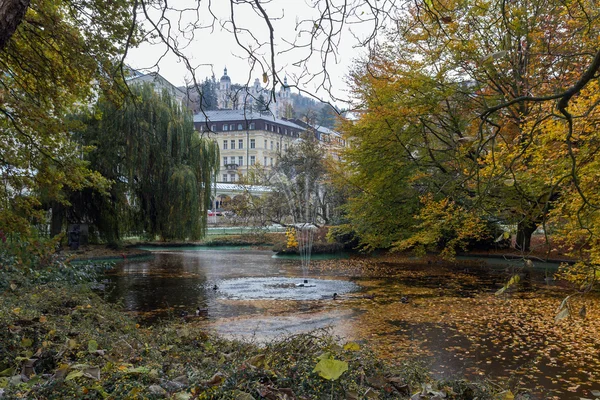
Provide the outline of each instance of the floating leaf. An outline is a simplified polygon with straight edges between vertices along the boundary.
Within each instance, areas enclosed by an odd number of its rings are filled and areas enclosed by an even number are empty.
[[[557,322],[569,316],[569,309],[567,308],[565,308],[557,314],[555,318],[555,322]]]
[[[568,301],[570,297],[570,295],[563,299],[563,300],[559,306],[556,311],[557,313],[563,309],[568,303]]]
[[[329,380],[335,380],[339,378],[344,372],[348,370],[348,363],[344,361],[341,361],[333,359],[321,359],[314,368],[313,372],[317,372],[323,378]]]

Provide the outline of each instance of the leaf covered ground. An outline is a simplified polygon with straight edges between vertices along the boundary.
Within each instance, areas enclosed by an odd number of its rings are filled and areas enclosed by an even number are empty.
[[[448,398],[494,398],[499,389],[462,381],[432,383],[421,363],[405,362],[392,366],[373,355],[370,351],[355,343],[339,343],[326,332],[321,331],[282,338],[259,346],[254,343],[226,340],[207,334],[194,323],[177,321],[150,327],[142,327],[128,315],[96,295],[85,284],[43,283],[32,285],[14,281],[3,288],[0,318],[0,392],[3,399],[24,398],[47,399],[128,399],[163,398],[186,399],[317,399],[408,398],[411,394],[423,392],[423,400],[443,392]]]

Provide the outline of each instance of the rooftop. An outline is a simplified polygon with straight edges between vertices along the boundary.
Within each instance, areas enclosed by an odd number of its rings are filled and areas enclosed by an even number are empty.
[[[214,110],[212,111],[205,111],[194,115],[194,123],[226,122],[231,121],[238,121],[242,120],[253,121],[261,120],[275,123],[303,131],[305,129],[301,126],[284,119],[277,118],[272,114],[262,114],[250,111],[251,110]]]

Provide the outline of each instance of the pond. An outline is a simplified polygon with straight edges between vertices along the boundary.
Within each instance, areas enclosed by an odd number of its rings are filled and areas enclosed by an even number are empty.
[[[162,249],[153,252],[154,257],[128,260],[118,265],[109,278],[111,282],[106,294],[109,300],[122,303],[127,310],[137,314],[142,323],[155,323],[161,319],[183,318],[203,328],[225,336],[263,341],[285,335],[326,327],[343,340],[354,340],[369,344],[381,357],[394,361],[417,357],[429,363],[435,378],[462,377],[502,381],[531,390],[535,398],[575,399],[594,398],[595,390],[600,390],[600,304],[598,297],[573,298],[571,305],[574,315],[585,303],[587,314],[585,318],[575,317],[555,322],[556,308],[571,291],[557,286],[548,286],[551,269],[535,268],[523,290],[499,296],[493,294],[510,277],[512,266],[482,266],[480,261],[466,260],[457,265],[390,257],[314,260],[309,271],[304,272],[298,259],[272,257],[273,252],[246,248],[199,248],[190,249]],[[201,308],[201,318],[191,318],[197,308]]]

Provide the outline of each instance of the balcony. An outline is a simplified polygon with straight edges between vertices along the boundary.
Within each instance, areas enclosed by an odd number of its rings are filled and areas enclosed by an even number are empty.
[[[225,164],[224,166],[226,170],[237,170],[238,166],[238,164],[233,164],[229,163],[231,164]]]

